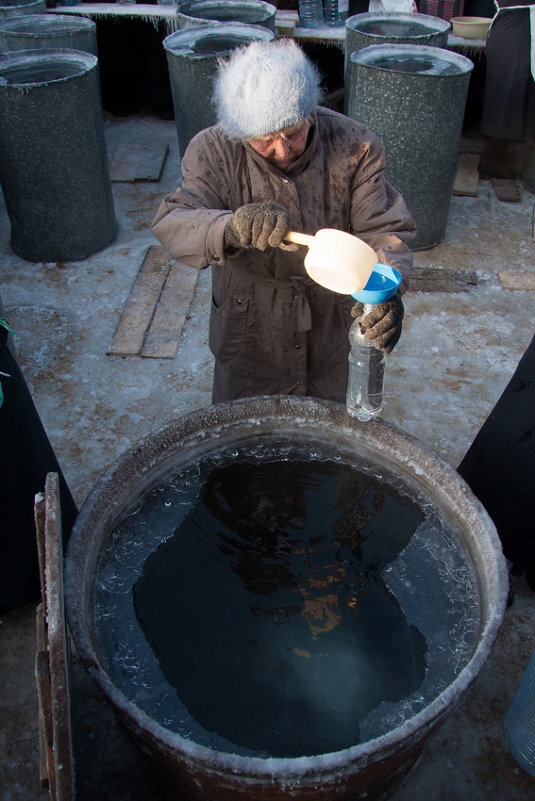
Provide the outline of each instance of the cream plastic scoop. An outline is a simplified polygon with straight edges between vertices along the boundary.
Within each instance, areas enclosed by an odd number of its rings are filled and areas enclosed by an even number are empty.
[[[314,236],[292,231],[287,232],[284,241],[305,245],[309,249],[304,261],[305,268],[309,276],[319,284],[333,291],[343,294],[352,294],[363,289],[367,283],[377,262],[377,255],[369,245],[354,235],[334,229],[321,229]]]

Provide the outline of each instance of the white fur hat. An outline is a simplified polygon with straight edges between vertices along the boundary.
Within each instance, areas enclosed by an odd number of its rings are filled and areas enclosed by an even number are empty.
[[[276,132],[292,126],[305,119],[316,106],[320,98],[320,78],[317,69],[292,39],[281,39],[269,42],[256,41],[245,47],[235,49],[228,60],[220,60],[219,72],[214,89],[214,98],[220,123],[226,135],[232,139],[248,139]]]

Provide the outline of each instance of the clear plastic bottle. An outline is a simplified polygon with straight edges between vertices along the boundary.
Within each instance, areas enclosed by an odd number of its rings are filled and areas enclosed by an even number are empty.
[[[373,304],[364,304],[364,310],[362,316],[353,322],[349,332],[350,349],[349,356],[349,370],[346,403],[348,413],[363,421],[369,420],[381,410],[383,402],[383,394],[386,365],[386,357],[384,351],[374,347],[373,342],[366,337],[361,331],[359,322],[373,308]]]
[[[299,0],[298,4],[299,10],[299,26],[309,28],[317,27],[323,24],[323,7],[322,0]]]
[[[507,712],[505,720],[505,731],[507,746],[519,765],[531,775],[535,777],[535,650],[530,659],[515,695]]]
[[[349,0],[324,0],[324,18],[327,25],[332,27],[343,26],[348,15]]]

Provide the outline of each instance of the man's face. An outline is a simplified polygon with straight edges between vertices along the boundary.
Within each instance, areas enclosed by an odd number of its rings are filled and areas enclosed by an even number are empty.
[[[306,147],[307,139],[311,123],[307,119],[296,125],[278,132],[247,140],[252,148],[266,159],[283,171],[287,170],[303,153]]]

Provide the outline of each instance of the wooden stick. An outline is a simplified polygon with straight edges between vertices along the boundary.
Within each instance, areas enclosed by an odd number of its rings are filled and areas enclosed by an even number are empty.
[[[314,236],[309,235],[302,233],[290,231],[284,236],[284,241],[292,242],[292,243],[304,245],[310,247],[314,239]]]

